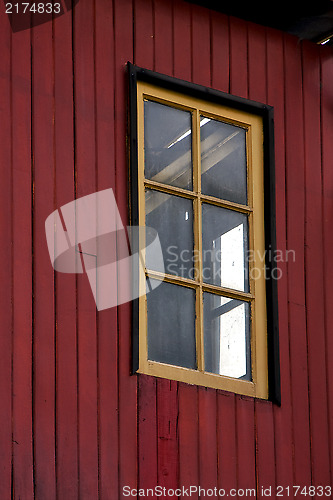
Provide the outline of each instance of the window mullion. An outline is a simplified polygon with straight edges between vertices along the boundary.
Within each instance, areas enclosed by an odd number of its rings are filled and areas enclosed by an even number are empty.
[[[200,116],[198,108],[192,115],[192,125],[193,129],[192,138],[193,144],[192,142],[193,172],[193,181],[194,191],[198,194],[194,202],[194,250],[196,274],[196,280],[199,286],[198,286],[196,294],[196,336],[197,356],[198,370],[202,372],[204,371],[204,346],[203,323],[203,296],[202,265],[202,222],[201,199],[201,167],[200,136]]]

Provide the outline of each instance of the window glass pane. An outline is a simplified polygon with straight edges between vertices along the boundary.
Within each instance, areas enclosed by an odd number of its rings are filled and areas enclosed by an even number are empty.
[[[226,209],[207,204],[203,204],[202,208],[203,226],[203,280],[207,283],[247,292],[249,291],[248,252],[248,220],[247,215]]]
[[[163,253],[165,273],[188,278],[193,278],[193,248],[194,243],[193,236],[193,205],[191,200],[177,196],[175,196],[152,190],[146,190],[146,225],[155,229],[158,233]],[[155,270],[153,259],[152,260],[147,253],[146,264],[147,269]]]
[[[144,120],[145,178],[174,186],[192,190],[191,126],[191,113],[151,101],[145,101],[144,106]]]
[[[148,359],[154,361],[165,363],[188,368],[196,369],[195,321],[195,291],[192,289],[164,282],[147,295],[148,335]]]
[[[251,381],[250,335],[250,305],[246,302],[215,295],[210,293],[204,293],[204,335],[205,371],[235,378],[242,378]]]
[[[246,132],[243,128],[218,121],[201,117],[200,129],[201,137],[201,160],[202,176],[201,181],[203,194],[209,195],[245,205],[247,204],[247,178],[246,145]]]

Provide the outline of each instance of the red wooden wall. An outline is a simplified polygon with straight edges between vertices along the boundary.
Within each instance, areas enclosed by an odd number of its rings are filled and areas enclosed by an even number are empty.
[[[333,51],[269,29],[260,27],[176,0],[80,0],[74,11],[31,30],[12,33],[1,3],[0,26],[0,227],[1,231],[0,304],[1,324],[0,353],[0,499],[83,500],[123,498],[122,488],[126,485],[136,488],[200,485],[204,488],[257,488],[257,498],[261,498],[261,486],[331,485],[331,457],[333,453],[333,302],[331,257],[333,244]],[[124,221],[128,218],[126,133],[127,111],[126,61],[154,70],[275,106],[277,229],[278,249],[295,249],[297,260],[280,263],[284,275],[279,282],[279,299],[282,395],[282,407],[227,393],[149,377],[130,376],[131,341],[130,304],[98,313],[85,275],[54,274],[48,255],[44,232],[44,220],[54,209],[78,197],[112,186]]]

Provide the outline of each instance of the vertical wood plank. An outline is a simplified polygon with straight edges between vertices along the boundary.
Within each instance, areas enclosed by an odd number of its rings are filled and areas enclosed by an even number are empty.
[[[32,200],[31,156],[31,71],[30,48],[30,31],[22,31],[12,35],[12,152],[13,208],[13,367],[13,495],[17,498],[24,498],[28,500],[34,497],[33,475],[32,408],[32,255],[32,222],[31,218]]]
[[[155,67],[155,71],[167,74],[172,75],[173,71],[173,41],[172,6],[172,2],[165,0],[154,0],[154,30],[155,56],[154,61]]]
[[[255,430],[255,422],[254,403],[253,399],[241,396],[236,396],[236,415],[237,437],[237,449],[238,465],[237,470],[238,488],[245,489],[256,489],[256,465],[255,461],[256,455]]]
[[[128,174],[128,160],[126,146],[127,127],[126,114],[128,97],[126,67],[127,61],[133,60],[133,12],[131,0],[116,0],[114,4],[115,48],[115,63],[114,67],[115,81],[115,153],[116,175],[116,198],[123,224],[128,224],[127,184]],[[118,307],[119,377],[119,470],[119,482],[120,492],[125,485],[136,488],[137,482],[137,377],[130,375],[131,371],[131,304],[127,303]]]
[[[257,459],[256,463],[257,483],[258,498],[265,498],[262,493],[262,488],[274,487],[276,484],[275,461],[275,448],[273,410],[271,402],[265,402],[255,401],[256,417],[256,447],[257,445],[256,454]]]
[[[267,64],[266,53],[266,33],[265,28],[260,26],[249,23],[248,26],[248,87],[249,99],[265,103],[267,98],[266,93],[267,88],[266,71]]]
[[[177,382],[160,378],[157,385],[157,411],[158,433],[158,484],[162,487],[167,489],[175,489],[178,484],[178,436],[177,421],[178,407]],[[169,498],[177,498],[174,494]]]
[[[118,433],[118,369],[117,328],[117,310],[116,307],[98,312],[98,358],[99,400],[99,494],[101,499],[117,498],[119,485],[118,480],[118,454],[119,450]],[[114,63],[113,2],[108,0],[95,1],[95,31],[96,41],[95,45],[96,97],[96,141],[97,173],[97,190],[111,188],[115,191],[116,170],[114,156],[114,81],[113,77]],[[116,241],[110,249],[113,260],[116,260]]]
[[[235,394],[217,391],[217,479],[218,487],[229,491],[233,488],[237,488],[237,467],[236,444],[236,425],[235,402]],[[214,12],[211,15],[211,57],[212,87],[225,92],[229,92],[229,71],[230,67],[229,60],[229,21],[228,17]]]
[[[158,470],[157,472],[158,484],[170,488],[176,488],[178,483],[178,459],[177,429],[178,399],[177,395],[178,383],[174,381],[170,381],[161,379],[157,379],[156,383],[157,387],[157,406]],[[154,20],[155,28],[154,35],[155,49],[154,70],[166,74],[173,75],[174,68],[173,49],[173,3],[163,0],[156,0],[154,3]]]
[[[199,425],[199,485],[205,489],[210,489],[212,486],[217,484],[217,429],[216,425],[217,421],[216,414],[216,391],[212,389],[207,389],[199,386],[198,391]]]
[[[178,428],[179,430],[179,485],[188,488],[192,485],[199,485],[199,454],[198,431],[198,412],[197,387],[181,383],[178,388],[179,410]],[[194,499],[198,498],[198,494],[193,494]]]
[[[198,387],[198,394],[199,450],[199,483],[202,488],[209,488],[217,483],[217,437],[216,394],[215,390]],[[192,76],[193,82],[203,85],[211,86],[211,47],[210,24],[210,18],[208,9],[192,5]]]
[[[290,337],[291,369],[291,384],[293,407],[293,417],[295,464],[295,484],[311,484],[311,468],[309,422],[308,377],[306,325],[305,310],[304,253],[304,155],[303,132],[302,80],[300,50],[296,38],[285,36],[284,50],[285,80],[286,155],[287,207],[287,248],[295,251],[296,257],[294,261],[288,262],[289,331]]]
[[[57,488],[58,498],[65,498],[69,500],[74,500],[78,498],[78,455],[77,372],[77,360],[76,279],[75,274],[56,273],[56,408]],[[55,104],[55,135],[54,139],[56,170],[55,186],[56,206],[58,208],[75,199],[74,159],[74,122],[73,99],[73,76],[72,13],[59,17],[54,24],[54,38],[55,82],[54,86]]]
[[[79,274],[77,280],[78,314],[77,318],[78,332],[78,381],[79,443],[79,469],[80,485],[79,492],[80,498],[92,500],[98,497],[98,459],[97,384],[97,343],[96,320],[96,305],[85,274]],[[95,121],[95,109],[94,94],[95,90],[94,73],[94,1],[90,0],[77,4],[73,12],[74,16],[74,70],[75,92],[75,154],[77,187],[76,196],[79,198],[96,191]]]
[[[276,481],[277,485],[287,486],[293,483],[293,453],[292,430],[292,410],[291,397],[289,340],[288,323],[288,294],[287,265],[285,258],[277,264],[283,275],[278,283],[279,329],[280,357],[282,408],[274,407]],[[274,106],[274,124],[276,187],[276,222],[277,248],[281,251],[282,255],[286,255],[286,186],[285,158],[284,75],[283,48],[283,34],[273,30],[267,30],[267,94],[268,104]]]
[[[217,391],[217,435],[218,457],[218,487],[229,491],[237,488],[237,466],[236,433],[235,395],[230,393],[224,393],[221,391]]]
[[[227,16],[216,12],[211,12],[211,68],[212,76],[211,74],[213,88],[225,92],[229,92],[229,21]]]
[[[254,400],[250,398],[236,396],[236,417],[237,449],[238,463],[237,468],[238,488],[256,488],[255,451],[255,418]],[[240,20],[234,18],[230,18],[229,30],[230,38],[230,92],[241,97],[248,97],[248,55],[247,32],[247,24]]]
[[[230,93],[242,97],[247,97],[248,87],[248,65],[247,42],[247,22],[231,17],[229,18],[229,33],[230,55],[230,71],[229,75],[230,81],[229,87],[230,89]]]
[[[256,473],[258,497],[261,498],[261,487],[267,487],[275,485],[275,453],[274,430],[273,412],[272,403],[255,400],[255,407],[256,443]],[[265,28],[258,26],[254,26],[251,22],[248,26],[248,55],[249,77],[249,98],[253,100],[265,103],[267,100],[267,88],[266,69],[267,65],[266,54],[266,35]]]
[[[315,262],[323,262],[323,246],[317,242],[322,242],[323,236],[322,209],[321,141],[320,118],[320,67],[319,48],[311,43],[303,43],[303,83],[304,129],[305,163],[305,264],[306,274],[306,312],[309,364],[310,425],[311,433],[312,469],[313,484],[318,485],[330,484],[329,432],[328,427],[326,366],[325,325],[324,302],[325,304],[323,266],[314,266]],[[323,390],[318,390],[319,386]]]
[[[193,81],[198,84],[207,86],[211,86],[211,57],[210,34],[210,21],[209,10],[203,7],[200,7],[196,5],[192,5],[192,73]]]
[[[0,271],[1,288],[0,293],[0,304],[2,333],[0,337],[0,396],[1,400],[0,413],[0,440],[1,444],[0,465],[1,476],[0,481],[0,498],[7,500],[11,498],[12,441],[12,398],[11,394],[12,380],[12,247],[12,183],[11,152],[11,35],[8,21],[2,13],[0,17],[1,28],[0,33],[0,45],[2,49],[2,56],[0,62],[0,83],[1,87],[0,102],[0,110],[5,119],[1,121],[0,132],[0,160],[2,167],[0,171],[0,238],[3,243],[0,250],[0,256],[2,264]]]
[[[54,159],[53,140],[54,136],[53,127],[54,116],[53,99],[53,66],[52,23],[46,23],[32,29],[32,130],[34,167],[33,171],[34,193],[33,234],[34,260],[34,352],[34,420],[35,458],[35,496],[38,500],[46,497],[51,500],[56,498],[55,459],[55,333],[54,308],[54,272],[51,265],[47,247],[45,243],[45,220],[54,209]]]
[[[138,388],[138,488],[154,488],[158,483],[158,466],[157,443],[157,417],[156,378],[139,374]],[[153,1],[139,0],[134,3],[135,40],[134,41],[134,61],[137,65],[150,69],[154,69],[154,20]],[[158,498],[154,495],[152,498]]]
[[[293,248],[293,244],[295,241],[296,249],[300,252],[292,266],[288,266],[288,271],[290,278],[289,282],[295,284],[296,277],[300,282],[298,286],[289,286],[289,301],[303,306],[305,302],[304,273],[304,252],[303,248],[304,238],[304,163],[303,132],[300,126],[303,124],[302,91],[301,57],[297,39],[293,37],[285,36],[284,50],[285,60],[285,93],[286,147],[287,187],[287,202],[291,201],[291,207],[288,205],[287,222],[287,235],[289,248]],[[296,195],[299,203],[297,213],[291,216],[290,210],[293,206],[297,206],[289,196]]]
[[[174,40],[173,44],[174,50],[173,59],[174,57],[174,75],[178,78],[190,81],[192,72],[191,57],[190,58],[191,50],[191,6],[187,3],[182,1],[180,2],[175,0],[173,4],[173,21],[174,31],[173,36]]]
[[[323,204],[323,240],[324,262],[325,306],[326,355],[327,363],[328,407],[329,415],[330,457],[332,461],[333,453],[333,369],[332,364],[328,360],[332,359],[333,351],[333,339],[330,330],[333,320],[332,295],[331,285],[333,277],[333,267],[329,265],[332,251],[333,237],[331,218],[333,210],[333,175],[332,170],[333,144],[332,140],[333,120],[331,104],[332,102],[332,86],[333,70],[332,47],[321,47],[321,121],[322,143],[322,182]],[[333,484],[333,472],[331,469],[331,484]]]
[[[153,0],[136,0],[133,5],[134,13],[134,63],[145,68],[152,69],[154,64],[154,23]]]
[[[180,383],[178,383],[178,429],[179,451],[179,486],[184,485],[185,488],[199,483],[199,451],[198,428],[198,387]],[[174,50],[173,56],[174,64],[174,77],[184,79],[190,81],[192,76],[192,60],[191,53],[192,49],[191,38],[191,21],[192,17],[190,5],[184,2],[175,1],[173,8],[174,42],[173,44]],[[194,499],[198,499],[198,494],[193,494]]]
[[[157,470],[158,466],[157,443],[157,422],[156,379],[150,376],[140,375],[138,389],[138,470],[139,474],[138,485],[139,488],[155,488],[158,483],[158,477]],[[156,495],[151,498],[157,498]]]

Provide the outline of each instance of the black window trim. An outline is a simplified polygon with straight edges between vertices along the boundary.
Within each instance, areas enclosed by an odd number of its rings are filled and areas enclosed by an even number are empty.
[[[138,225],[138,162],[137,139],[137,82],[141,81],[153,84],[159,87],[171,90],[204,100],[261,116],[263,121],[264,140],[263,144],[264,160],[264,185],[265,195],[264,199],[265,241],[265,248],[270,250],[273,256],[277,248],[276,239],[276,215],[275,182],[274,126],[274,110],[271,106],[193,83],[175,78],[136,66],[129,62],[127,64],[129,91],[129,106],[128,121],[129,143],[129,196],[130,224],[134,226]],[[280,369],[278,311],[278,288],[276,279],[266,279],[267,332],[269,401],[281,406],[281,392]],[[139,302],[137,298],[132,305],[132,370],[133,374],[137,372],[139,359]],[[271,276],[274,264],[269,256],[270,252],[266,252],[266,262],[267,276]]]

